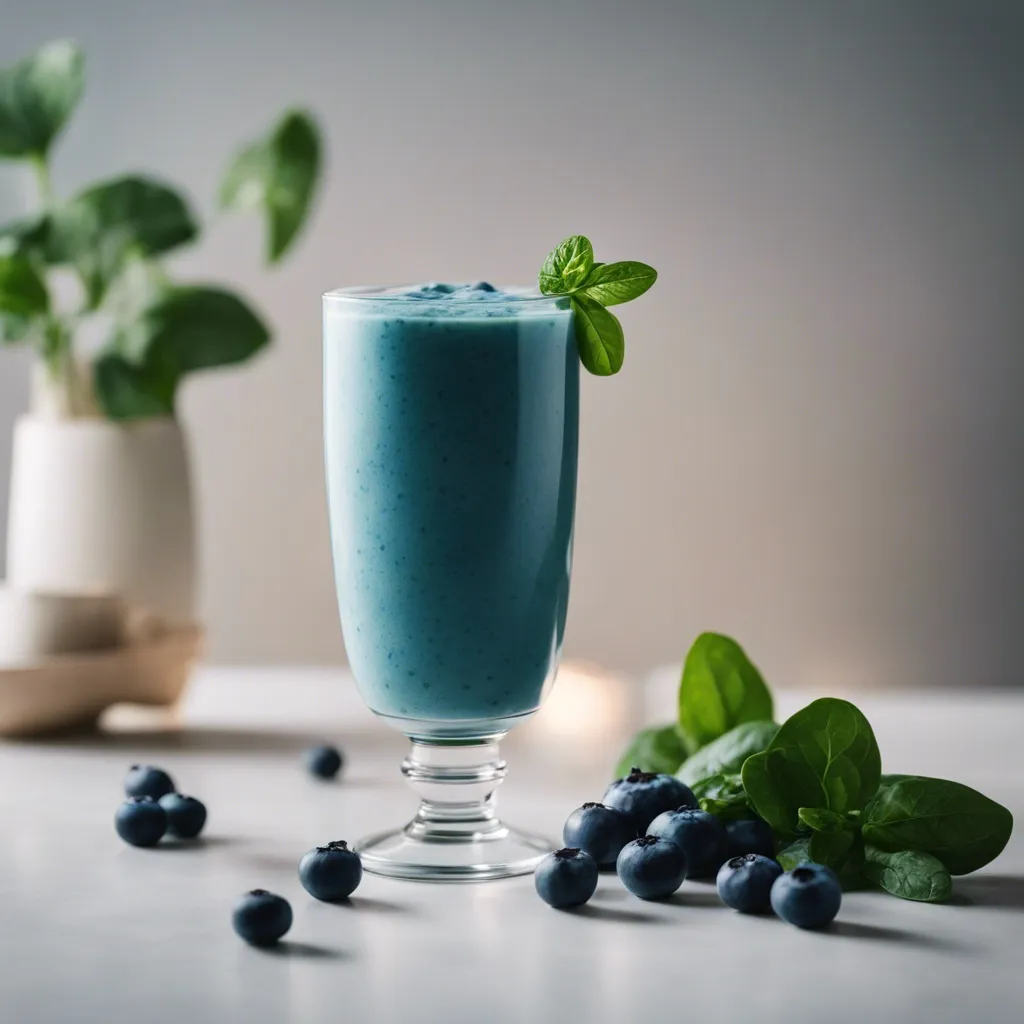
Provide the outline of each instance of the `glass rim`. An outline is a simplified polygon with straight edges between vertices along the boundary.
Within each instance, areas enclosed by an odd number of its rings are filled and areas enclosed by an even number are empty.
[[[422,282],[393,285],[360,285],[334,289],[321,293],[324,303],[366,302],[376,304],[446,304],[473,307],[481,305],[498,304],[505,306],[531,305],[545,302],[556,303],[565,296],[543,294],[533,286],[495,286],[497,291],[477,293],[470,298],[462,296],[452,298],[444,295],[425,297],[407,294],[414,289],[422,286]]]

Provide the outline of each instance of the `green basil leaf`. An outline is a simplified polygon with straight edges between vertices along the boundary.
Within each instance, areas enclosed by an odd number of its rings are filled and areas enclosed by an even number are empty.
[[[700,806],[704,810],[724,820],[730,820],[753,817],[753,813],[750,807],[738,773],[724,774],[713,775],[696,783],[692,788]]]
[[[741,723],[704,746],[685,761],[678,773],[678,777],[686,784],[692,787],[701,780],[715,775],[739,773],[747,757],[764,750],[770,743],[780,727],[772,721],[760,720]]]
[[[986,865],[1002,852],[1012,832],[1013,820],[1010,810],[969,787],[952,781],[918,776],[887,777],[863,813],[863,827],[866,843],[884,851],[915,850],[932,854],[954,875],[970,873]]]
[[[267,259],[272,264],[280,259],[300,232],[310,209],[321,169],[321,141],[317,126],[311,115],[303,111],[289,111],[275,125],[268,137],[251,144],[239,152],[225,174],[220,191],[220,203],[224,209],[261,210],[267,218]]]
[[[49,309],[49,297],[46,284],[30,261],[19,257],[4,258],[0,257],[0,314],[6,314],[15,318],[24,319],[45,315]]]
[[[638,733],[617,764],[615,771],[615,778],[627,776],[633,767],[637,767],[646,772],[671,774],[675,773],[686,756],[687,750],[684,740],[675,724],[647,728]]]
[[[743,722],[771,719],[773,712],[772,697],[760,674],[739,645],[729,637],[713,633],[704,633],[697,638],[686,657],[678,695],[680,725],[692,746],[698,750]]]
[[[870,723],[853,704],[834,698],[824,698],[815,701],[788,719],[765,752],[749,757],[742,769],[744,787],[755,809],[778,832],[791,836],[799,828],[799,808],[824,808],[840,814],[862,809],[877,789],[880,777],[880,754]]]
[[[904,899],[925,902],[945,902],[952,894],[952,876],[939,859],[930,854],[913,850],[890,852],[867,846],[863,871],[866,878],[887,892]]]
[[[44,157],[69,118],[84,90],[84,55],[74,42],[56,41],[45,45],[33,54],[0,71],[0,157]]]
[[[816,832],[837,833],[851,832],[856,830],[857,825],[849,819],[824,808],[809,808],[801,807],[798,811],[798,816],[800,823]]]
[[[197,235],[197,228],[184,199],[169,187],[151,179],[129,176],[94,186],[53,210],[46,234],[46,256],[49,263],[74,265],[82,279],[92,308],[100,304],[107,289],[131,256],[156,256],[170,251],[192,240]]]
[[[574,235],[564,240],[554,249],[546,257],[539,275],[539,289],[544,294],[565,294],[573,291],[582,285],[594,266],[594,254],[592,244],[584,235]]]
[[[608,264],[595,264],[580,289],[580,293],[606,306],[626,302],[638,297],[648,290],[656,281],[657,273],[654,268],[640,262],[627,261]]]
[[[589,372],[601,376],[613,375],[620,370],[624,359],[624,338],[621,326],[617,318],[597,302],[576,294],[571,300],[574,316],[576,341],[582,363]]]

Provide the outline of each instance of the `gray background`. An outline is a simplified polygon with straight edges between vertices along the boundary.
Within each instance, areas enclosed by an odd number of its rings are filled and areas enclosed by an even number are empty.
[[[1024,18],[1019,4],[990,2],[570,2],[241,3],[42,0],[3,8],[0,60],[8,62],[52,36],[76,36],[89,50],[88,96],[58,152],[55,181],[62,192],[128,168],[156,171],[189,187],[206,213],[226,157],[289,102],[313,105],[329,135],[331,164],[319,217],[288,265],[274,276],[261,270],[254,224],[218,222],[202,245],[174,262],[181,277],[221,279],[249,290],[279,329],[274,350],[254,366],[189,383],[180,409],[194,440],[204,554],[204,606],[216,659],[236,661],[333,661],[343,657],[334,606],[321,473],[318,292],[331,286],[379,280],[456,279],[530,280],[547,248],[574,230],[591,235],[600,259],[641,258],[658,266],[662,279],[648,298],[622,311],[630,349],[620,378],[585,381],[575,578],[567,651],[632,671],[678,656],[702,627],[734,632],[779,685],[1002,684],[1020,682],[1013,655],[1022,609],[1022,250],[1024,246]],[[26,400],[24,360],[0,355],[0,481],[5,479],[9,421]],[[0,175],[0,215],[14,213],[32,194],[27,175]]]

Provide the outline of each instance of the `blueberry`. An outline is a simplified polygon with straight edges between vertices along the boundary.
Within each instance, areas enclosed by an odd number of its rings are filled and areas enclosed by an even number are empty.
[[[697,802],[691,790],[678,779],[671,775],[644,772],[634,767],[629,775],[612,783],[605,792],[602,803],[625,813],[631,818],[638,834],[642,835],[653,820],[664,811],[684,806],[697,807]]]
[[[304,763],[311,774],[323,779],[332,779],[337,775],[343,764],[344,759],[342,754],[337,748],[327,745],[308,748],[303,754]]]
[[[768,858],[775,858],[775,842],[771,827],[760,818],[724,821],[723,826],[727,835],[729,856],[736,857],[746,854],[759,854]]]
[[[175,786],[170,776],[160,768],[142,765],[132,765],[124,781],[125,794],[130,797],[140,797],[147,796],[156,801],[166,794],[174,792]]]
[[[125,842],[138,847],[151,847],[158,843],[167,830],[167,816],[163,808],[149,796],[128,797],[115,813],[115,827],[118,834]]]
[[[322,901],[336,901],[348,897],[360,884],[363,869],[359,855],[343,841],[336,841],[309,851],[302,858],[299,865],[300,882],[309,894]]]
[[[205,825],[207,814],[205,805],[195,798],[177,793],[169,793],[160,798],[159,803],[167,815],[167,830],[170,835],[183,839],[192,839],[197,837]]]
[[[596,802],[587,802],[570,815],[563,828],[563,840],[567,847],[579,848],[591,856],[600,867],[613,867],[623,846],[638,836],[631,820],[623,812]]]
[[[779,917],[791,924],[804,929],[817,929],[825,927],[834,919],[840,907],[842,896],[841,886],[835,873],[826,866],[810,863],[805,863],[778,877],[772,886],[770,900],[772,908]]]
[[[783,872],[781,865],[773,859],[756,853],[750,853],[732,858],[722,865],[717,876],[717,888],[719,896],[727,906],[744,913],[758,913],[768,910],[771,904],[771,892],[773,883]]]
[[[635,895],[646,900],[666,898],[677,890],[685,878],[687,865],[684,851],[674,843],[662,837],[648,835],[637,839],[624,846],[618,857],[616,866],[619,877],[627,889]]]
[[[541,860],[535,871],[534,878],[536,890],[542,899],[553,907],[560,909],[575,907],[586,903],[596,890],[598,879],[598,867],[596,862],[588,853],[576,848],[565,848],[550,854]]]
[[[727,836],[722,824],[712,815],[698,808],[682,807],[661,813],[649,826],[647,834],[663,837],[677,844],[685,853],[687,864],[687,878],[708,878],[714,876],[728,855]]]
[[[255,889],[245,894],[235,908],[233,914],[233,926],[236,933],[248,943],[259,946],[271,945],[285,935],[291,926],[293,919],[292,910],[289,903],[284,898],[261,889]]]

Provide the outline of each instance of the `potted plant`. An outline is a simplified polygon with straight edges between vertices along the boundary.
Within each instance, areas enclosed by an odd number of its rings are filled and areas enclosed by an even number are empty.
[[[187,197],[163,181],[135,174],[105,180],[65,199],[54,194],[49,172],[52,147],[79,102],[84,86],[84,56],[77,44],[61,40],[0,71],[0,158],[24,161],[36,173],[39,209],[0,229],[0,343],[28,345],[36,355],[32,412],[16,423],[13,455],[7,554],[9,581],[25,588],[64,591],[112,589],[176,622],[194,618],[194,539],[188,450],[175,411],[180,385],[193,372],[245,362],[266,346],[271,335],[263,319],[242,297],[218,285],[174,282],[160,261],[199,238],[200,227]],[[298,235],[309,212],[319,176],[321,147],[317,126],[307,112],[287,111],[266,136],[238,151],[227,170],[219,198],[220,208],[258,210],[266,220],[267,263],[278,263]]]

